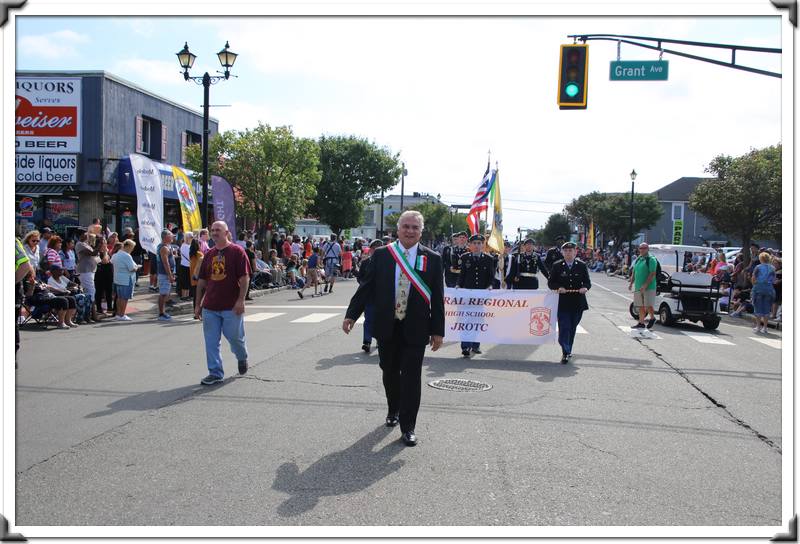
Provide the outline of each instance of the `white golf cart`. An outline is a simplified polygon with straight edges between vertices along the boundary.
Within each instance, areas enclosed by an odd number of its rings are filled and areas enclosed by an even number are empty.
[[[694,323],[701,322],[705,329],[713,330],[718,327],[721,319],[718,312],[719,299],[721,295],[718,282],[713,281],[712,274],[681,272],[681,264],[685,252],[710,254],[713,249],[701,246],[654,244],[649,246],[650,253],[660,261],[662,270],[657,282],[657,288],[654,307],[661,325],[670,326],[678,322],[687,320]],[[629,313],[638,320],[638,308],[631,303]],[[673,257],[675,264],[674,269],[671,264]]]

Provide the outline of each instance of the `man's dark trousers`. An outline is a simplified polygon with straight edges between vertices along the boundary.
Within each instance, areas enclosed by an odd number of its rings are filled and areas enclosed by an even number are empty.
[[[577,310],[563,310],[559,311],[557,316],[559,331],[558,341],[564,354],[570,354],[572,349],[577,328],[581,320],[582,316],[583,310],[579,309]]]
[[[395,319],[392,338],[378,341],[380,367],[383,372],[383,380],[388,406],[388,414],[399,414],[401,432],[414,431],[421,398],[421,378],[422,362],[426,344],[416,345],[411,345],[406,342],[403,332],[404,321]]]

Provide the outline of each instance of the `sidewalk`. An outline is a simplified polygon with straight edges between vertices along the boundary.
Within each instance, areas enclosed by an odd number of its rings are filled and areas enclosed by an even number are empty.
[[[145,317],[158,318],[158,294],[149,291],[149,277],[143,276],[138,279],[134,291],[134,297],[129,301],[126,312],[127,315]],[[175,302],[173,305],[167,306],[167,312],[171,315],[180,315],[193,313],[193,301],[181,301],[179,297],[173,290],[169,298]],[[256,298],[271,294],[275,292],[290,289],[289,285],[276,288],[250,291],[250,298]]]

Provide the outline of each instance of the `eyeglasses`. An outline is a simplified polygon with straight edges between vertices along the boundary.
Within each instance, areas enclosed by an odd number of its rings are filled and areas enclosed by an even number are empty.
[[[37,238],[31,238],[30,241],[33,242],[38,242],[41,240]]]

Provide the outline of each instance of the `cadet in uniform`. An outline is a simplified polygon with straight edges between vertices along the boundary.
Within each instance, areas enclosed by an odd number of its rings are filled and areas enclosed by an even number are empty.
[[[495,271],[495,261],[490,255],[483,253],[483,246],[486,238],[480,234],[476,234],[469,238],[470,253],[466,253],[461,257],[458,287],[468,289],[491,289]],[[467,359],[470,355],[470,350],[476,354],[481,354],[479,342],[461,342],[462,354]]]
[[[576,245],[572,242],[567,242],[561,246],[564,259],[555,262],[550,272],[548,283],[549,289],[558,291],[559,295],[558,312],[558,322],[559,336],[558,341],[562,348],[562,356],[561,363],[566,364],[571,356],[573,344],[577,328],[582,316],[583,311],[589,309],[585,294],[591,286],[588,268],[584,262],[576,258]]]
[[[549,273],[542,261],[540,256],[533,251],[534,243],[533,239],[529,238],[525,240],[520,252],[512,256],[511,266],[509,274],[509,287],[514,289],[535,290],[539,288],[539,281],[537,276],[537,272],[541,271],[546,278],[549,278]]]
[[[503,255],[504,261],[502,271],[499,266],[500,259],[499,255],[493,254],[492,257],[494,261],[495,273],[492,285],[496,289],[500,289],[502,285],[501,280],[501,274],[505,275],[506,288],[510,288],[510,277],[509,273],[511,264],[510,265],[511,257],[511,245],[509,241],[504,241],[504,251]]]
[[[460,233],[452,233],[450,244],[445,246],[442,251],[442,260],[444,267],[444,271],[445,285],[448,287],[454,287],[456,284],[458,279],[458,275],[450,271],[452,259],[452,251],[457,245],[457,240]]]
[[[455,234],[455,240],[454,245],[450,248],[449,259],[442,259],[446,268],[445,281],[447,287],[457,287],[460,273],[460,263],[461,257],[469,251],[466,246],[467,240],[467,234],[463,231]]]
[[[563,256],[559,248],[559,242],[563,244],[565,241],[565,237],[560,235],[555,238],[556,245],[548,250],[544,262],[544,269],[549,273],[554,263],[559,260],[563,260]]]

